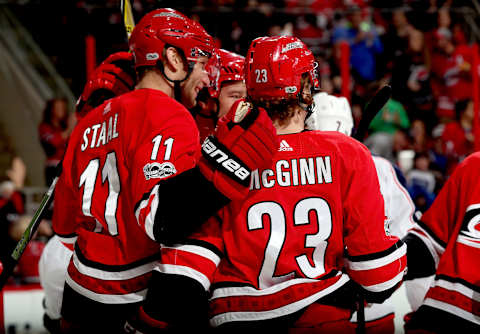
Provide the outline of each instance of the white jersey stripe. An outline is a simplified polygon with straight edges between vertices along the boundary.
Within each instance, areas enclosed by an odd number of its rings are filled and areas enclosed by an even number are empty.
[[[172,247],[162,245],[162,250],[168,249],[169,250],[175,250],[182,251],[194,254],[200,256],[209,260],[215,264],[217,267],[220,262],[221,258],[216,254],[212,251],[206,248],[200,246],[194,245],[178,245],[170,246]]]
[[[457,239],[457,242],[465,245],[470,246],[468,247],[480,248],[480,242],[471,238],[461,235],[459,235]]]
[[[451,313],[466,320],[470,321],[478,325],[480,325],[480,319],[472,313],[468,312],[463,309],[447,303],[443,302],[430,298],[426,298],[423,304]]]
[[[72,244],[72,245],[76,242],[77,238],[77,236],[69,237],[63,237],[59,235],[57,235],[59,239],[62,243],[68,244]]]
[[[318,280],[302,278],[295,279],[289,280],[265,289],[259,290],[249,286],[241,287],[233,287],[219,288],[214,290],[211,299],[235,296],[265,296],[277,293],[278,292],[291,286],[306,283],[314,283],[318,282]],[[339,273],[336,276],[342,275],[342,279],[348,275]]]
[[[365,286],[367,285],[362,285],[362,287],[369,291],[374,292],[381,292],[389,289],[393,287],[397,284],[403,279],[404,273],[403,271],[402,271],[392,279],[388,281],[373,285]]]
[[[100,294],[87,289],[78,284],[71,278],[67,271],[66,279],[66,283],[74,290],[80,294],[98,302],[108,304],[123,304],[139,302],[143,301],[146,295],[147,289],[142,290],[135,293],[126,294],[120,295],[104,294]]]
[[[372,260],[362,261],[355,262],[347,260],[347,263],[350,269],[355,271],[368,270],[376,269],[389,264],[392,263],[406,254],[406,246],[404,243],[402,246],[386,256]]]
[[[467,211],[465,212],[469,211],[480,208],[480,204],[476,203],[478,204],[473,204],[469,205],[465,211]]]
[[[441,279],[434,281],[434,286],[437,286],[448,290],[457,292],[477,302],[480,302],[480,296],[478,293],[462,284],[457,282],[456,283],[447,281],[442,279]]]
[[[428,235],[428,240],[430,241],[433,246],[435,250],[440,256],[444,253],[445,249],[445,248],[438,243],[429,233],[418,224],[415,224],[413,230],[417,229],[424,233],[427,237]]]
[[[101,270],[99,269],[90,267],[82,263],[78,258],[75,252],[73,254],[73,263],[79,272],[84,275],[98,279],[105,280],[118,280],[116,281],[126,280],[138,277],[152,271],[155,265],[156,261],[151,262],[128,270],[114,272]]]
[[[210,323],[213,327],[217,327],[226,322],[241,321],[252,321],[270,319],[280,317],[289,314],[291,314],[313,303],[320,298],[331,293],[339,288],[349,281],[348,275],[342,275],[342,277],[336,282],[327,288],[320,291],[308,297],[287,305],[272,310],[256,312],[227,312],[216,315],[210,319]],[[233,289],[232,287],[227,289]],[[253,295],[251,292],[249,295]]]
[[[158,264],[154,270],[167,274],[175,274],[185,276],[193,279],[199,282],[204,288],[207,292],[209,290],[211,283],[206,275],[200,272],[191,268],[184,266],[164,264]]]
[[[158,207],[158,191],[159,185],[153,186],[153,188],[148,197],[140,202],[140,204],[135,213],[135,215],[137,222],[141,227],[139,216],[140,216],[140,211],[146,207],[147,207],[149,201],[152,194],[155,196],[152,202],[151,210],[145,219],[145,231],[150,238],[155,241],[155,238],[153,232],[153,227],[155,219],[155,215]]]

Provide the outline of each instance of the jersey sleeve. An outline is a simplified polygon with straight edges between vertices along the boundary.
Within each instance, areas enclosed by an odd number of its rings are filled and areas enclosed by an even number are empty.
[[[181,105],[172,99],[165,98],[152,106],[147,106],[150,111],[144,118],[135,120],[130,123],[140,122],[143,130],[132,135],[126,154],[130,155],[131,166],[128,167],[131,172],[130,192],[133,196],[134,207],[133,211],[139,225],[153,241],[166,244],[175,244],[185,239],[212,215],[226,205],[229,201],[213,184],[204,177],[197,165],[200,155],[199,133],[194,120],[190,113]],[[156,106],[163,102],[162,108]]]
[[[373,161],[369,151],[361,143],[354,151],[342,150],[342,154],[347,155],[352,154],[352,164],[345,172],[343,184],[345,194],[344,213],[345,244],[347,255],[347,272],[352,279],[359,284],[372,296],[369,300],[374,301],[375,295],[382,299],[388,297],[402,280],[406,264],[406,246],[396,237],[387,235],[385,228],[384,203],[380,190],[378,179]]]
[[[142,124],[147,125],[138,138],[132,138],[126,154],[133,156],[131,167],[132,175],[131,190],[136,204],[134,211],[138,223],[151,239],[156,240],[155,224],[158,219],[157,215],[160,202],[167,200],[166,196],[177,196],[172,193],[164,193],[162,187],[166,180],[178,178],[183,173],[195,167],[199,157],[199,139],[198,131],[192,117],[188,114],[188,110],[182,110],[176,104],[172,103],[165,106],[171,116],[167,119],[163,117],[156,117],[155,112],[147,112],[145,120]]]
[[[406,279],[412,279],[426,277],[434,274],[447,245],[449,237],[452,233],[457,216],[463,214],[460,212],[455,199],[459,198],[459,186],[461,170],[462,169],[460,165],[444,186],[431,206],[417,221],[404,239],[408,247],[408,258],[409,268]]]
[[[221,220],[219,216],[215,215],[210,218],[205,224],[203,224],[200,230],[196,232],[183,243],[169,246],[162,245],[161,252],[161,260],[156,270],[165,274],[171,274],[182,275],[198,282],[204,287],[205,291],[209,291],[211,285],[213,281],[214,274],[223,256],[223,241],[221,233]]]
[[[397,237],[402,238],[406,235],[407,231],[412,228],[414,223],[413,218],[415,207],[407,190],[403,187],[398,179],[394,169],[390,162],[383,158],[374,156],[373,158],[375,165],[382,195],[384,199],[385,211],[385,215],[387,220],[386,225],[391,234]]]
[[[219,217],[213,216],[199,230],[182,243],[161,246],[161,259],[153,271],[151,282],[143,307],[146,319],[154,319],[173,326],[177,326],[185,321],[184,315],[188,313],[188,321],[196,326],[200,326],[208,317],[208,300],[210,293],[210,287],[213,281],[215,271],[222,258],[223,241],[221,235],[221,223]]]

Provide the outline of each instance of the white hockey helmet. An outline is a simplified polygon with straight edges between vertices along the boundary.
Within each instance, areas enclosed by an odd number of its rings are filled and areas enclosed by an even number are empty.
[[[311,116],[306,121],[306,127],[311,130],[330,131],[337,131],[350,136],[353,128],[353,119],[351,109],[348,100],[344,97],[338,97],[321,92],[314,95],[314,110]]]

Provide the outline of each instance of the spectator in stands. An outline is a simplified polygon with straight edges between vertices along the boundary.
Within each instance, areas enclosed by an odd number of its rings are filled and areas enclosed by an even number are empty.
[[[447,167],[447,157],[444,151],[444,144],[442,138],[442,134],[444,130],[445,124],[439,124],[433,129],[431,139],[432,137],[432,142],[429,149],[429,153],[431,162],[431,167],[434,172],[435,170],[436,178],[436,188],[435,193],[438,193],[439,189],[443,186],[444,180],[444,176],[446,175]]]
[[[39,268],[38,264],[43,250],[45,246],[45,243],[36,237],[40,235],[49,236],[53,234],[51,227],[46,221],[42,221],[34,236],[27,245],[15,269],[14,274],[18,281],[24,284],[35,283],[39,283]],[[32,216],[26,215],[22,215],[10,226],[9,233],[10,237],[17,243],[22,237],[24,232],[28,227],[29,223],[31,222]]]
[[[76,122],[74,114],[68,114],[67,101],[62,98],[55,98],[47,101],[43,114],[43,119],[38,129],[40,141],[47,157],[45,171],[45,178],[47,185],[50,185],[55,176],[55,167],[63,157],[67,145],[67,141],[70,134],[74,127]]]
[[[401,7],[393,10],[390,17],[388,16],[390,24],[387,29],[387,32],[383,35],[382,40],[386,49],[384,54],[385,60],[388,63],[392,62],[395,58],[401,57],[408,48],[410,31],[414,29],[414,28],[410,23],[407,18],[406,12],[406,8]],[[393,64],[389,64],[389,68],[390,66]]]
[[[396,100],[390,99],[385,106],[375,117],[372,121],[369,128],[371,135],[365,140],[365,144],[369,147],[373,154],[379,155],[393,162],[394,158],[392,154],[394,146],[394,141],[401,139],[399,135],[395,136],[398,130],[404,130],[409,128],[410,122],[407,114],[402,104]],[[403,149],[403,143],[402,147],[397,149]]]
[[[392,78],[391,83],[393,90],[393,98],[398,100],[404,104],[410,119],[418,118],[424,121],[430,131],[436,123],[436,116],[434,112],[434,102],[430,84],[430,72],[425,60],[425,49],[423,33],[418,30],[411,28],[407,37],[408,43],[407,49],[398,56],[392,59],[395,65],[392,70]]]
[[[0,184],[0,261],[4,262],[5,257],[9,256],[16,242],[9,237],[9,230],[12,224],[17,220],[19,216],[25,213],[25,198],[21,191],[23,187],[26,174],[26,170],[25,165],[19,157],[14,157],[11,164],[11,168],[6,172],[7,176]]]
[[[327,32],[317,27],[317,20],[316,16],[312,14],[307,14],[309,15],[299,16],[296,22],[296,26],[294,35],[302,40],[308,46],[315,55],[321,50],[324,39],[326,33]]]
[[[426,127],[424,121],[420,119],[416,119],[412,121],[410,129],[410,136],[412,139],[412,149],[416,152],[423,152],[427,151],[430,145],[429,137],[427,133]]]
[[[377,55],[383,52],[383,46],[376,32],[375,25],[371,22],[364,20],[361,10],[357,7],[353,7],[349,15],[349,19],[350,25],[346,26],[342,25],[335,28],[332,35],[332,40],[334,44],[344,40],[348,42],[350,46],[351,57],[350,58],[352,70],[355,78],[359,83],[371,82],[377,79],[376,68],[376,59]]]
[[[430,170],[430,159],[428,153],[420,152],[415,155],[413,169],[408,172],[407,177],[407,187],[411,197],[414,202],[417,209],[423,212],[430,206],[435,198],[434,189],[435,191],[435,177],[433,171]]]
[[[471,66],[471,53],[470,48],[466,45],[455,45],[452,40],[452,32],[446,28],[439,28],[436,32],[436,47],[432,55],[432,88],[439,101],[437,109],[437,115],[445,122],[455,118],[455,113],[454,106],[456,102],[472,97]]]
[[[442,137],[444,145],[444,151],[448,160],[448,174],[450,174],[459,162],[463,160],[468,155],[474,151],[474,144],[475,140],[473,130],[474,110],[473,101],[470,99],[460,101],[455,104],[456,120],[445,125]]]

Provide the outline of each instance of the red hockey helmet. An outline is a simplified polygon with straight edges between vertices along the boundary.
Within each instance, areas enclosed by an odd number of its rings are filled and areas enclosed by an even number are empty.
[[[175,10],[167,8],[155,10],[145,15],[136,26],[133,31],[129,43],[129,48],[133,53],[135,61],[135,68],[142,66],[155,66],[159,60],[163,59],[163,51],[166,45],[171,45],[182,50],[187,60],[194,61],[201,56],[205,56],[210,57],[214,50],[214,43],[213,39],[205,30],[201,25]]]
[[[308,73],[314,88],[318,88],[318,82],[316,72],[316,65],[313,54],[301,40],[295,37],[289,36],[277,36],[273,37],[261,37],[256,39],[252,42],[248,51],[246,60],[245,77],[248,96],[253,99],[263,98],[267,97],[286,98],[297,96],[301,91],[301,79],[303,73]]]
[[[219,97],[221,87],[223,82],[230,81],[244,81],[244,71],[245,57],[229,51],[222,49],[217,49],[216,53],[219,59],[218,64],[219,70],[218,74],[214,80],[211,80],[211,83],[209,91],[212,97]],[[210,72],[214,73],[214,70],[208,70],[210,74]]]

